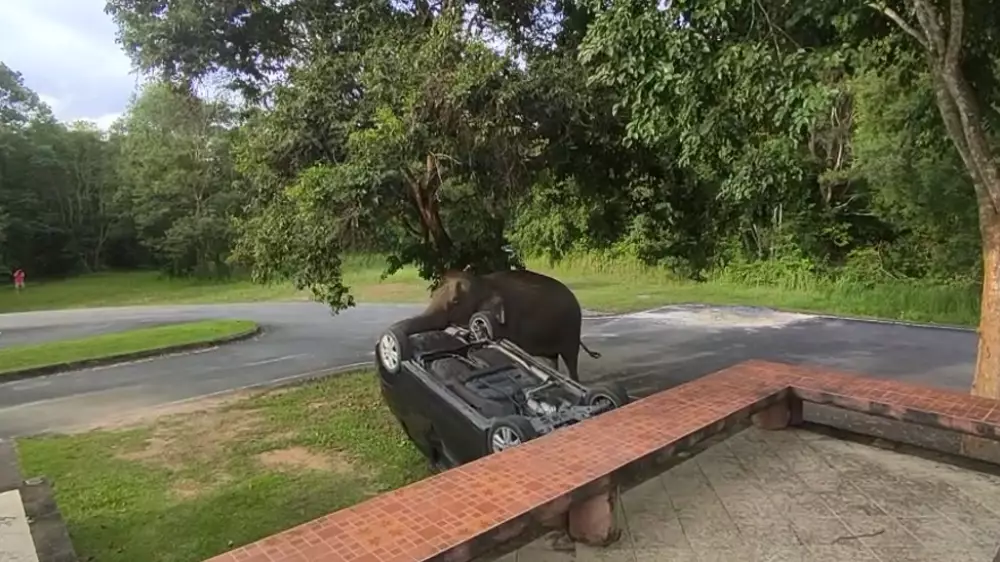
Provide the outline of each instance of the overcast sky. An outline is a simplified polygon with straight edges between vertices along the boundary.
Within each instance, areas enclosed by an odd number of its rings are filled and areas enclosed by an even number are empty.
[[[0,0],[0,60],[23,75],[26,86],[38,93],[60,120],[88,119],[106,128],[123,111],[137,82],[131,71],[130,61],[115,42],[116,27],[110,17],[103,12],[105,0]]]

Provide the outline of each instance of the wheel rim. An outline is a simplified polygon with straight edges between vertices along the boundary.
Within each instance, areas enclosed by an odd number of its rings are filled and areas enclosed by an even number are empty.
[[[615,401],[610,397],[603,394],[599,394],[594,396],[591,400],[591,406],[598,407],[604,409],[610,409],[616,407]]]
[[[379,351],[380,359],[384,367],[392,371],[398,368],[400,362],[399,353],[399,347],[394,337],[390,334],[385,334],[381,339],[379,343]]]
[[[490,332],[488,322],[483,317],[475,317],[470,324],[470,330],[478,340],[482,340],[489,339]]]
[[[491,441],[493,452],[499,452],[511,447],[521,444],[521,439],[513,429],[508,427],[499,427],[494,430]]]

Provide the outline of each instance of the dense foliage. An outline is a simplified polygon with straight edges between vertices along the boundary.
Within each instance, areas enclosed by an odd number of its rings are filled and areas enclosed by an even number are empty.
[[[30,277],[52,277],[111,268],[159,267],[172,274],[225,274],[233,236],[232,219],[242,206],[231,159],[232,110],[154,83],[137,96],[125,116],[107,133],[87,123],[64,124],[56,121],[37,95],[24,87],[21,75],[0,63],[0,220],[0,266],[8,270],[23,268]]]
[[[389,271],[413,263],[431,280],[449,266],[486,270],[519,265],[519,255],[563,256],[588,250],[633,257],[695,279],[722,273],[732,279],[774,283],[789,275],[845,276],[867,284],[895,278],[969,285],[980,283],[983,265],[974,181],[941,113],[937,75],[924,47],[902,23],[918,21],[927,0],[903,0],[885,5],[857,1],[693,0],[412,0],[285,1],[109,0],[108,11],[119,25],[122,47],[156,80],[142,91],[121,121],[108,134],[58,123],[10,68],[0,75],[0,232],[3,264],[43,276],[112,267],[155,265],[174,275],[215,275],[245,264],[259,280],[290,279],[336,308],[351,304],[339,270],[343,252],[376,250],[390,255]],[[998,117],[996,17],[988,11],[967,15],[963,67],[980,104],[990,144]],[[192,92],[208,81],[239,94],[239,105],[200,98]]]

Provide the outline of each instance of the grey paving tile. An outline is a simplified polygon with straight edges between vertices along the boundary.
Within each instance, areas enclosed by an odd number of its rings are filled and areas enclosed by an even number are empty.
[[[835,513],[823,498],[821,494],[807,490],[797,495],[790,495],[783,492],[777,492],[770,495],[768,499],[772,505],[788,519],[793,521],[800,518],[823,518],[836,517]]]
[[[624,507],[628,512],[648,510],[660,511],[663,506],[671,506],[670,497],[663,483],[662,477],[657,477],[646,481],[621,495],[621,500]]]
[[[756,556],[755,560],[759,562],[811,562],[811,553],[804,546],[793,546],[771,545],[760,544],[755,552]]]
[[[913,547],[921,545],[916,537],[900,524],[898,520],[890,516],[853,516],[844,518],[844,522],[854,538],[863,544],[874,549],[876,547]]]
[[[869,516],[881,516],[887,514],[873,499],[864,494],[852,484],[846,483],[836,490],[816,492],[820,498],[838,517]]]
[[[841,518],[831,517],[800,517],[792,520],[791,525],[797,538],[803,545],[812,546],[834,545],[839,539],[852,534]]]
[[[948,513],[949,519],[962,529],[971,538],[974,543],[989,546],[1000,544],[1000,519],[979,514],[959,513]]]
[[[933,549],[920,546],[914,547],[882,547],[873,549],[876,554],[882,562],[992,562],[993,553],[988,553],[984,551],[961,551],[953,548],[945,549]]]
[[[636,562],[700,562],[694,551],[690,549],[670,548],[662,547],[664,548],[644,549],[635,550]]]
[[[671,514],[659,514],[655,512],[646,511],[637,513],[630,512],[626,513],[628,532],[631,538],[633,548],[640,549],[649,549],[663,547],[679,549],[691,548],[689,544],[680,521]]]
[[[633,549],[614,549],[589,547],[585,545],[577,545],[575,556],[576,562],[636,562],[636,556]]]
[[[795,430],[768,432],[751,429],[711,448],[623,495],[619,510],[623,539],[609,548],[597,549],[577,545],[575,553],[560,553],[534,543],[518,552],[517,562],[895,562],[990,562],[1000,545],[1000,477],[975,473],[942,463]]]
[[[951,547],[955,550],[960,550],[977,547],[976,541],[957,524],[943,517],[935,517],[931,518],[897,518],[900,525],[917,538],[918,542],[924,547],[935,548]]]
[[[877,556],[871,549],[864,545],[860,544],[829,544],[825,545],[809,545],[809,562],[881,562]]]
[[[540,539],[516,551],[516,562],[573,562],[576,558],[574,552],[566,552],[556,551],[550,548],[545,544],[544,539]]]
[[[698,552],[698,562],[811,562],[811,553],[803,547],[799,547],[752,545],[746,545],[741,548],[718,549],[710,552]]]

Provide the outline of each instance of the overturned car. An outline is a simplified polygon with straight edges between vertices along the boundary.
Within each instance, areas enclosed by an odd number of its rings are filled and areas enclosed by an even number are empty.
[[[492,317],[478,312],[470,321],[470,328],[456,327],[409,334],[395,326],[388,329],[377,342],[375,354],[382,395],[409,438],[438,470],[447,469],[522,443],[628,403],[628,393],[618,383],[584,386],[530,355],[509,340],[492,338]]]

